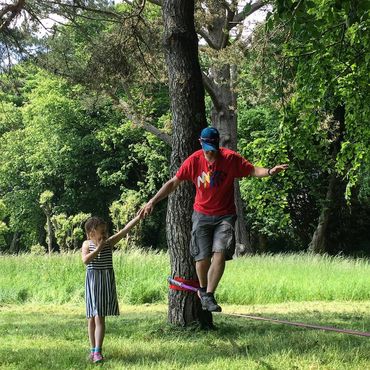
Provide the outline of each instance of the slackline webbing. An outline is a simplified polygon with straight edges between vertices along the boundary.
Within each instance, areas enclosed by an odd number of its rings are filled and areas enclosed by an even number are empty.
[[[271,322],[279,324],[283,324],[293,326],[319,330],[328,331],[359,336],[370,337],[370,333],[361,331],[346,329],[334,328],[336,327],[323,326],[298,322],[293,322],[285,320],[281,320],[272,318],[267,318],[263,317],[244,314],[232,313],[220,313],[228,316],[232,316],[246,318],[254,320],[257,320]]]
[[[370,337],[370,332],[359,331],[355,330],[347,329],[342,329],[333,327],[302,323],[300,322],[293,322],[285,320],[281,320],[272,318],[267,318],[259,316],[255,316],[246,314],[232,313],[221,313],[222,315],[238,317],[262,321],[299,327],[318,330],[329,331],[346,334],[366,337]],[[181,290],[186,290],[196,292],[198,289],[192,286],[178,280],[176,280],[181,278],[172,279],[171,277],[168,277],[168,282],[173,286],[181,287]]]

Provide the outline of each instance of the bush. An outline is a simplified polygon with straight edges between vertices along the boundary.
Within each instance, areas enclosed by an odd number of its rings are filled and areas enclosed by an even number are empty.
[[[33,255],[42,255],[46,254],[46,250],[45,247],[39,244],[34,244],[36,245],[32,245],[30,249],[30,253]]]

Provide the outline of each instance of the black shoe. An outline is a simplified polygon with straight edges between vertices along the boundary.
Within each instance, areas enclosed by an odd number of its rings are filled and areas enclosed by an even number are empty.
[[[206,310],[210,312],[221,312],[222,310],[220,306],[217,303],[213,295],[208,293],[199,292],[198,296],[199,295],[203,311],[204,310]]]

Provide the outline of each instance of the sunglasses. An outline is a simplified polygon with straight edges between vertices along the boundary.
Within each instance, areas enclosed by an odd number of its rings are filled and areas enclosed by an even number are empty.
[[[204,143],[217,144],[219,143],[219,139],[205,138],[199,138],[199,141]]]

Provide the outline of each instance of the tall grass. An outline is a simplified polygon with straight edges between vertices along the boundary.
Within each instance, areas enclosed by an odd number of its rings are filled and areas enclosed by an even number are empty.
[[[0,303],[19,303],[26,302],[51,303],[73,303],[82,302],[84,298],[85,267],[78,252],[60,255],[44,256],[25,254],[18,256],[0,256],[1,273],[0,278]],[[169,265],[167,255],[163,253],[148,252],[135,250],[127,253],[117,252],[113,256],[118,294],[121,301],[132,304],[159,302],[165,302],[167,296],[165,279],[169,271]]]
[[[319,256],[304,254],[291,255],[267,255],[238,258],[227,263],[226,269],[217,291],[217,296],[221,303],[238,304],[254,304],[277,303],[291,301],[340,300],[345,301],[370,299],[370,265],[368,260],[339,257]],[[14,256],[0,256],[0,304],[29,302],[46,303],[79,303],[83,301],[85,268],[78,253],[72,254],[45,256],[26,255]],[[127,252],[114,252],[114,262],[118,294],[121,302],[129,304],[137,304],[159,302],[166,303],[168,290],[166,279],[170,272],[168,254],[134,250]]]
[[[279,254],[277,255],[265,255],[239,258],[230,262],[220,284],[217,293],[220,301],[235,304],[254,304],[275,303],[291,301],[305,301],[322,300],[326,301],[339,300],[366,300],[370,298],[370,265],[367,259],[354,259],[338,256],[334,257],[326,255],[322,256],[310,254],[293,254],[287,255]]]

